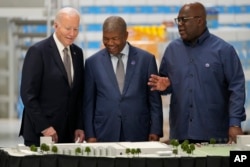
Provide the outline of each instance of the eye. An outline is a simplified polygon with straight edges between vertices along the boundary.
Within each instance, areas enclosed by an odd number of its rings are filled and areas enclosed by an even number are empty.
[[[175,20],[176,24],[185,23],[189,20],[197,18],[200,18],[200,16],[192,16],[188,17],[181,17],[175,18]]]

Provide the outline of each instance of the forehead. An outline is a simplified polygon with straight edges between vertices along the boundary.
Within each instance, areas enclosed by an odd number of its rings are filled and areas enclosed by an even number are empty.
[[[119,31],[103,31],[103,36],[111,37],[115,37],[120,36],[123,34]]]
[[[187,5],[183,6],[179,12],[179,16],[181,17],[186,16],[191,16],[196,14],[196,12],[194,8],[193,9],[190,5]]]

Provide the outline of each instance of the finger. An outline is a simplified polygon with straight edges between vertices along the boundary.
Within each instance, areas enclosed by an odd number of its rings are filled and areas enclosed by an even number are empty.
[[[149,83],[153,84],[157,82],[158,81],[154,78],[149,78]]]
[[[82,143],[83,141],[83,137],[81,137],[83,136],[79,137],[79,143]]]
[[[157,89],[154,87],[153,87],[149,90],[154,91]]]
[[[57,143],[58,141],[58,136],[56,134],[54,137],[54,142]]]
[[[158,78],[158,76],[154,74],[151,74],[151,78],[156,79]]]
[[[233,142],[232,138],[230,136],[228,143],[226,144],[232,144]]]

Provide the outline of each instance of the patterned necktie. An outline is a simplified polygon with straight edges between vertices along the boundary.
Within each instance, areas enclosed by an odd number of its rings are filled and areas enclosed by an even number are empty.
[[[64,51],[64,57],[63,58],[64,64],[67,74],[69,84],[71,87],[72,81],[71,70],[71,66],[70,55],[68,53],[68,48],[64,48],[63,53]]]
[[[124,83],[124,76],[125,78],[124,65],[122,59],[123,54],[118,54],[120,55],[117,55],[118,60],[117,65],[116,72],[116,76],[120,91],[122,94]]]

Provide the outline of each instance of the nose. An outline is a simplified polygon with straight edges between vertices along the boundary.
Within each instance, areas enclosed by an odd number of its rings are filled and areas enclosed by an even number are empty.
[[[72,28],[69,33],[71,36],[74,36],[76,33]]]
[[[183,24],[183,21],[182,20],[178,21],[178,25],[177,23],[178,26]]]
[[[108,39],[107,42],[108,45],[110,45],[114,44],[114,40],[110,39]]]
[[[78,32],[76,29],[72,28],[70,30],[69,28],[68,34],[71,36],[75,36],[79,33]]]

